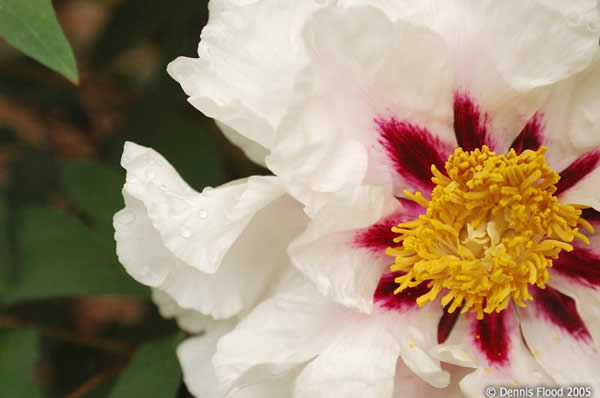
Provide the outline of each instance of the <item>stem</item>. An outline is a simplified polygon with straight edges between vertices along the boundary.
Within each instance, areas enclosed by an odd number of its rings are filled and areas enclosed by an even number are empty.
[[[64,398],[79,398],[84,396],[102,382],[107,379],[118,374],[127,366],[128,360],[124,361],[119,361],[114,365],[110,367],[105,369],[99,373],[91,377],[66,396]]]
[[[34,322],[30,322],[24,321],[15,317],[0,315],[0,328],[9,328],[32,327],[40,331],[43,335],[69,342],[73,344],[87,346],[106,351],[129,356],[134,352],[134,348],[130,345],[124,342],[96,337],[92,337],[79,335],[70,330],[41,324]]]

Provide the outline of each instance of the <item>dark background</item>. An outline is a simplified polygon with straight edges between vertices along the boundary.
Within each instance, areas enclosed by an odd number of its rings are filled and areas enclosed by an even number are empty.
[[[53,0],[59,22],[75,52],[81,82],[76,86],[0,41],[0,397],[113,397],[187,397],[173,349],[184,336],[173,321],[162,320],[149,299],[149,290],[132,280],[116,260],[111,216],[123,206],[121,192],[125,174],[118,164],[125,139],[154,148],[170,161],[191,186],[199,190],[254,173],[264,173],[224,139],[212,121],[188,104],[184,92],[166,73],[166,64],[180,55],[195,57],[201,30],[207,19],[207,5],[205,0]]]

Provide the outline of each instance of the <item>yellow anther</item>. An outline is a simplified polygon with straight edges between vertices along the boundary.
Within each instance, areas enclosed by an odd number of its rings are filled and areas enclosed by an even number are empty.
[[[497,155],[485,146],[472,152],[465,152],[459,148],[447,160],[444,173],[432,166],[433,181],[436,185],[429,201],[420,192],[412,193],[405,190],[405,195],[427,209],[426,213],[413,221],[400,224],[391,230],[399,235],[394,240],[399,246],[386,249],[386,253],[397,258],[389,269],[405,273],[394,280],[398,285],[395,293],[426,283],[429,291],[416,299],[420,306],[433,301],[442,293],[441,303],[451,313],[460,308],[461,313],[474,312],[480,320],[486,313],[499,312],[507,308],[512,299],[520,307],[533,298],[529,292],[529,284],[543,288],[550,277],[547,269],[560,252],[573,250],[572,241],[576,238],[588,243],[588,237],[580,232],[578,226],[589,232],[594,230],[590,223],[580,217],[585,206],[562,204],[553,195],[560,176],[545,163],[544,155],[547,149],[543,147],[536,151],[526,150],[518,156],[514,150],[505,155]]]

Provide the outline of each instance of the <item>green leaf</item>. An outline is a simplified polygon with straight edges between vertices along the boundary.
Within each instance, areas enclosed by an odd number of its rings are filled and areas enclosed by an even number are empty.
[[[135,398],[139,397],[168,398],[175,398],[176,394],[181,382],[181,370],[177,360],[175,351],[180,339],[178,335],[145,344],[139,349],[128,368],[121,375],[109,398]]]
[[[17,221],[17,250],[20,258],[19,271],[14,284],[4,297],[8,303],[19,301],[50,297],[110,295],[124,295],[147,296],[148,290],[128,276],[116,259],[114,241],[98,231],[91,229],[74,216],[52,208],[30,207],[22,211]]]
[[[50,0],[0,0],[0,37],[5,39],[24,53],[57,72],[62,74],[74,83],[78,83],[78,76],[76,62],[71,48],[57,20]]]
[[[39,349],[38,346],[38,337],[36,331],[32,329],[15,329],[11,330],[0,331],[0,384],[2,392],[2,396],[11,397],[20,397],[35,398],[42,397],[42,392],[39,386],[35,382],[33,378],[33,373]]]

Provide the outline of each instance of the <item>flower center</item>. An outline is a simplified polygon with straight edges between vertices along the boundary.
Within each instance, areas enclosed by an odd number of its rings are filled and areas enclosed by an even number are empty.
[[[399,234],[394,240],[400,246],[387,248],[386,254],[396,257],[390,270],[403,272],[394,280],[399,285],[394,293],[425,283],[430,290],[416,299],[419,306],[435,300],[440,293],[444,294],[440,303],[451,313],[462,306],[462,313],[469,311],[476,313],[478,319],[482,319],[485,313],[500,312],[506,308],[511,300],[523,307],[526,300],[533,300],[528,290],[529,284],[543,288],[550,277],[547,269],[562,250],[571,251],[574,247],[570,244],[576,237],[589,244],[587,237],[579,232],[578,225],[593,233],[593,228],[581,215],[584,206],[563,204],[554,196],[559,175],[546,164],[544,155],[548,148],[543,147],[536,151],[526,150],[518,156],[512,148],[507,155],[498,155],[485,146],[467,153],[458,147],[445,164],[446,176],[432,164],[433,181],[436,185],[429,201],[418,192],[414,194],[405,191],[406,195],[427,209],[426,213],[415,220],[397,225],[392,231]]]

